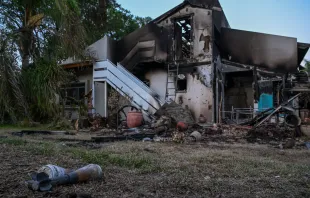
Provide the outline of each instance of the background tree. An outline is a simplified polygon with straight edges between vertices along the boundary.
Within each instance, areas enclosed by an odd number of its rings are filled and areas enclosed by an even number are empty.
[[[107,35],[117,40],[132,32],[138,28],[146,24],[152,20],[150,17],[146,17],[146,18],[135,16],[127,10],[122,7],[114,0],[104,1],[106,2],[105,6],[105,12],[102,12],[102,8],[96,6],[99,0],[78,0],[81,8],[82,22],[86,30],[87,44],[90,45],[104,36]]]
[[[29,117],[28,108],[27,104],[25,100],[22,92],[20,88],[20,78],[19,71],[20,71],[18,66],[16,50],[13,43],[12,39],[5,34],[4,32],[0,32],[0,89],[1,93],[0,102],[0,121],[2,124],[4,120],[11,120],[15,122],[17,121],[19,117]]]
[[[42,57],[44,55],[49,55],[49,57],[56,56],[46,53],[45,49],[48,49],[52,41],[54,47],[58,49],[57,54],[61,51],[61,54],[65,54],[70,55],[78,53],[81,47],[83,47],[84,36],[84,30],[80,20],[80,9],[76,0],[1,0],[0,7],[0,21],[7,30],[10,35],[15,38],[14,42],[18,49],[21,60],[22,66],[24,69],[26,67],[38,57]]]
[[[308,72],[310,72],[310,61],[308,60],[304,60],[305,62],[305,70]]]
[[[133,15],[127,10],[123,8],[114,0],[0,0],[0,48],[1,52],[0,57],[0,90],[1,94],[0,103],[0,121],[7,120],[15,122],[26,117],[37,121],[48,120],[54,117],[58,112],[58,104],[55,96],[60,93],[60,90],[63,84],[68,84],[72,76],[59,65],[61,61],[69,57],[78,56],[82,56],[86,46],[96,41],[105,35],[108,35],[115,39],[119,39],[150,21],[150,18],[137,17]]]

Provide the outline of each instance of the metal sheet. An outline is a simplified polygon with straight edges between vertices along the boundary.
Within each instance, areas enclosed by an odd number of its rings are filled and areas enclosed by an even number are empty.
[[[243,64],[256,66],[265,68],[269,70],[283,72],[291,72],[296,71],[298,66],[297,59],[298,55],[297,50],[297,39],[295,38],[272,35],[254,32],[243,31],[234,29],[222,28],[220,45],[222,54],[230,57],[230,60],[236,62]]]

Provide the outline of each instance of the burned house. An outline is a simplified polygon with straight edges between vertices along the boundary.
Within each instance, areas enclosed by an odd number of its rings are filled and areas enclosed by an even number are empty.
[[[168,102],[174,101],[185,108],[190,110],[196,120],[202,115],[211,123],[218,122],[225,118],[236,119],[236,114],[241,119],[248,114],[252,115],[256,108],[262,110],[281,103],[283,95],[279,87],[283,85],[283,78],[287,78],[289,73],[297,72],[300,64],[308,50],[309,44],[298,43],[296,38],[285,37],[232,29],[218,0],[185,0],[184,2],[153,20],[148,24],[117,41],[113,40],[107,36],[99,40],[87,48],[87,55],[92,58],[91,62],[78,62],[70,61],[63,64],[65,68],[76,70],[79,81],[71,85],[69,91],[77,95],[81,92],[87,93],[92,88],[94,111],[105,117],[109,116],[108,107],[108,86],[113,88],[126,98],[134,106],[143,111],[145,119],[149,119],[161,106]]]

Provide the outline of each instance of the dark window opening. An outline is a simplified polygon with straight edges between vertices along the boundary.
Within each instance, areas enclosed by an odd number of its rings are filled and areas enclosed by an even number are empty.
[[[182,92],[182,91],[186,91],[187,89],[187,80],[185,76],[186,75],[181,74],[179,76],[178,74],[177,85],[177,91]]]
[[[175,44],[176,60],[182,60],[191,58],[192,50],[192,31],[191,18],[189,17],[187,18],[177,19],[175,22],[175,36],[174,34],[175,40]]]
[[[64,104],[68,106],[73,105],[78,105],[79,101],[80,101],[84,98],[86,89],[85,83],[72,83],[66,88],[62,90],[62,96],[65,97],[65,101],[67,102]]]

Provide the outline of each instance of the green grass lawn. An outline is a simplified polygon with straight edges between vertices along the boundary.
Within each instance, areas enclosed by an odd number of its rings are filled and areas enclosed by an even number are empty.
[[[45,140],[40,137],[26,136],[22,138],[16,137],[0,138],[1,156],[1,175],[4,180],[0,182],[0,195],[5,197],[14,193],[18,195],[28,195],[28,197],[56,197],[60,194],[79,192],[87,193],[95,197],[310,197],[310,153],[307,149],[301,150],[294,149],[281,151],[266,145],[244,144],[228,144],[211,142],[207,143],[187,144],[136,142],[118,142],[99,145],[92,143],[75,143]],[[25,173],[32,171],[45,164],[55,164],[69,168],[77,168],[90,163],[97,163],[104,169],[105,177],[105,182],[91,182],[70,186],[61,186],[49,194],[39,193],[34,194],[26,188],[15,182],[22,181],[28,175]],[[27,165],[28,169],[23,168]]]

